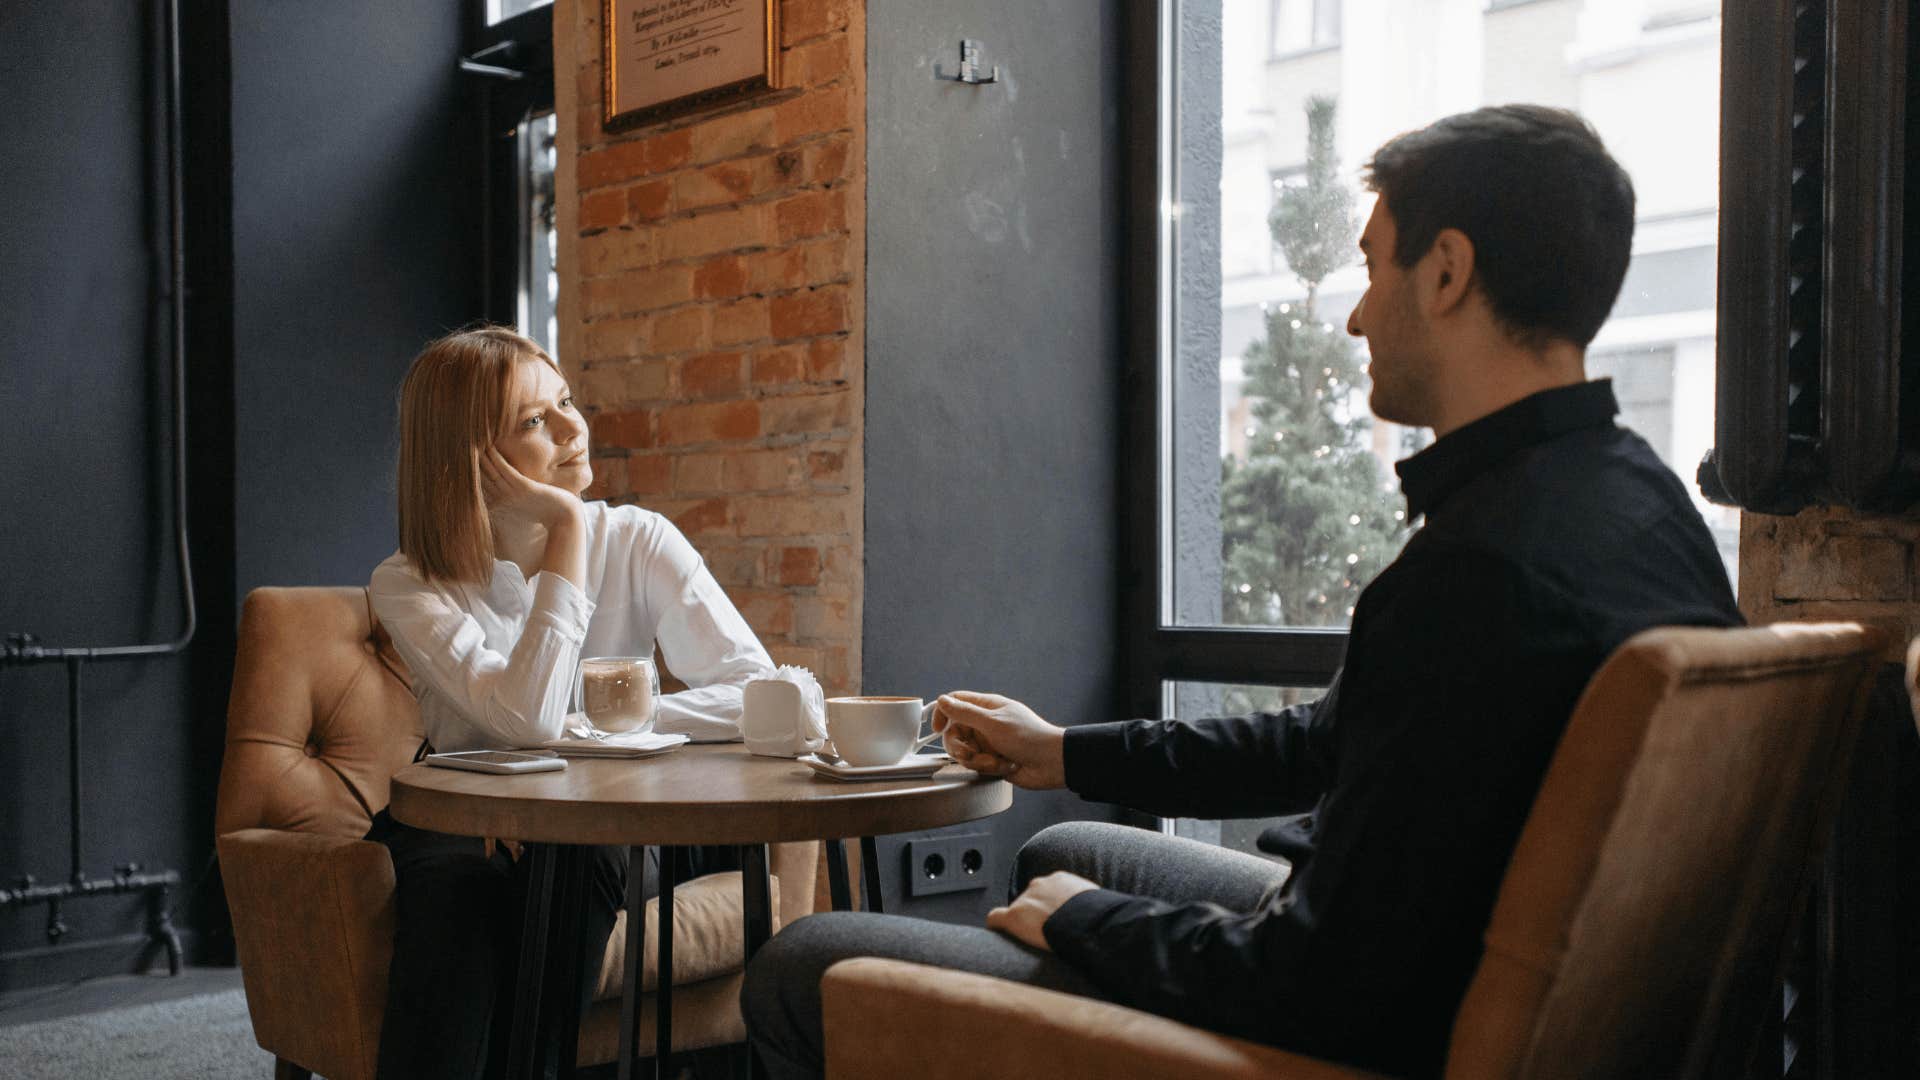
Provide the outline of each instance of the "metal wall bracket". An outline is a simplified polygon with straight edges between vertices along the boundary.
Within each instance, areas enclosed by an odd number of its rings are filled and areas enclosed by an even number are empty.
[[[969,85],[980,85],[994,83],[1000,81],[1000,68],[996,64],[988,71],[983,73],[979,62],[980,44],[977,40],[963,39],[960,48],[961,56],[958,74],[953,76],[941,75],[936,68],[936,77],[946,81],[954,81]]]

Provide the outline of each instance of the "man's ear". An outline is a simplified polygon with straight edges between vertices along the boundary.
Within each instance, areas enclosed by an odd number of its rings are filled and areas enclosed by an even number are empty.
[[[1475,263],[1475,252],[1472,242],[1463,231],[1448,227],[1437,234],[1427,256],[1432,293],[1429,299],[1429,315],[1435,317],[1453,313],[1470,295]]]

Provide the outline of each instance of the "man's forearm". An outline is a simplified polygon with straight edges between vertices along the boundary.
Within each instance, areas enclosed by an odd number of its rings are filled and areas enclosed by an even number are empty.
[[[1323,790],[1328,763],[1309,735],[1313,707],[1303,705],[1278,713],[1187,722],[1142,720],[1080,726],[1067,729],[1062,752],[1066,786],[1088,800],[1111,802],[1161,816],[1217,818],[1252,817],[1298,812],[1311,806]]]

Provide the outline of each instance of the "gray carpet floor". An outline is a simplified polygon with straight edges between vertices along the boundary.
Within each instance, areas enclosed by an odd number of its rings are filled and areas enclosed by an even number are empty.
[[[273,1057],[255,1045],[243,992],[237,989],[63,1018],[0,1027],[0,1072],[12,1080],[135,1080],[139,1078],[205,1078],[209,1080],[265,1080],[273,1075]]]

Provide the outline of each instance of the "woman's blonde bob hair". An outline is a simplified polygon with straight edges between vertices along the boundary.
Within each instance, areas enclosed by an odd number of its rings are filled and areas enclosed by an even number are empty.
[[[536,359],[559,371],[557,363],[537,343],[507,327],[483,326],[454,332],[431,342],[414,360],[400,390],[397,495],[400,551],[428,581],[486,582],[491,578],[495,549],[481,484],[479,455],[508,430],[508,398],[517,363]]]

